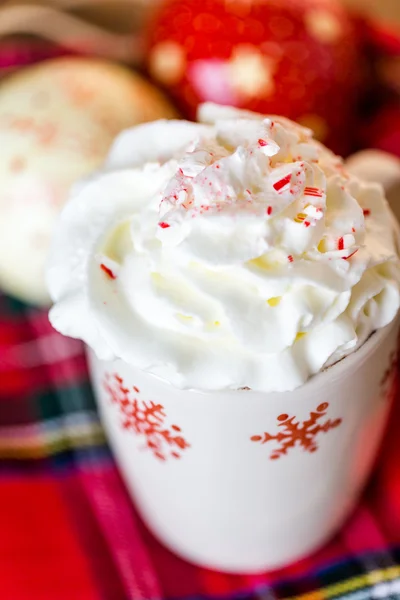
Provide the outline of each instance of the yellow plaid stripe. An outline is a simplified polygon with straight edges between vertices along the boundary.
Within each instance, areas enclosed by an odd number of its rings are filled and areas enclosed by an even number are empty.
[[[400,577],[400,566],[394,566],[389,568],[370,572],[341,582],[332,585],[317,591],[300,595],[288,597],[284,600],[326,600],[340,597],[347,594],[358,591],[363,589],[380,583],[392,581]]]
[[[99,423],[93,422],[69,428],[61,427],[54,431],[41,431],[36,434],[24,435],[8,438],[2,438],[0,433],[0,459],[38,459],[47,457],[67,450],[71,450],[77,448],[86,448],[101,445],[105,443],[105,438],[104,433]]]

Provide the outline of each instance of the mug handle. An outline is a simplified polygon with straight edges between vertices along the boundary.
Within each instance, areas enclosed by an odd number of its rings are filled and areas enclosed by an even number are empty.
[[[369,149],[355,153],[345,161],[345,165],[348,172],[366,181],[380,183],[383,187],[385,191],[386,197],[395,216],[400,222],[400,159],[393,155],[379,150]]]

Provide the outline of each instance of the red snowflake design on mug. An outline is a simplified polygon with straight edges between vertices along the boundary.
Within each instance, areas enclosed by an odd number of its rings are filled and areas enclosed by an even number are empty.
[[[150,401],[145,401],[139,398],[140,391],[135,385],[130,389],[124,385],[123,379],[117,374],[105,374],[104,388],[109,395],[112,402],[118,406],[121,418],[121,424],[124,429],[130,431],[143,438],[146,448],[152,451],[153,455],[160,460],[165,461],[169,456],[177,459],[181,458],[181,453],[190,446],[182,435],[181,428],[174,424],[170,426],[165,426],[166,415],[163,405]]]
[[[277,416],[278,426],[281,430],[272,435],[266,431],[261,435],[255,435],[250,438],[252,442],[259,442],[262,444],[272,441],[278,442],[280,446],[271,452],[270,459],[274,460],[278,459],[282,456],[287,455],[288,451],[296,446],[302,448],[305,452],[314,453],[318,448],[316,437],[320,434],[325,433],[336,428],[342,423],[342,419],[339,418],[335,420],[328,419],[323,423],[318,422],[327,414],[329,403],[325,402],[317,407],[316,412],[311,412],[309,418],[303,422],[297,421],[295,416],[290,417],[287,413]]]

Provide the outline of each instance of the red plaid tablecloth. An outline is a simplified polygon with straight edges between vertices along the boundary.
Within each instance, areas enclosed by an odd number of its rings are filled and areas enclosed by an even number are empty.
[[[339,535],[315,555],[284,570],[257,576],[228,576],[189,565],[171,554],[149,534],[137,517],[106,443],[88,383],[85,361],[80,343],[62,337],[51,329],[45,313],[26,306],[0,295],[0,600],[146,600],[251,599],[268,600],[283,599],[316,600],[341,598],[356,600],[400,598],[400,397],[394,408],[384,446],[375,474],[358,508]]]

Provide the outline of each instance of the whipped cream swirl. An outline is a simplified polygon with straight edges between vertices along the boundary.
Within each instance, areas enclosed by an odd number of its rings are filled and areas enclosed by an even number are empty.
[[[268,117],[206,103],[200,110],[200,124],[177,121],[159,121],[126,131],[117,138],[103,171],[77,187],[63,212],[55,234],[48,276],[49,289],[55,304],[49,315],[54,327],[65,334],[85,340],[102,359],[120,358],[181,388],[208,390],[248,388],[267,392],[291,390],[301,385],[311,376],[357,349],[373,331],[393,321],[399,307],[400,273],[393,219],[380,186],[359,181],[347,174],[341,160],[313,139],[310,131],[280,117]]]

